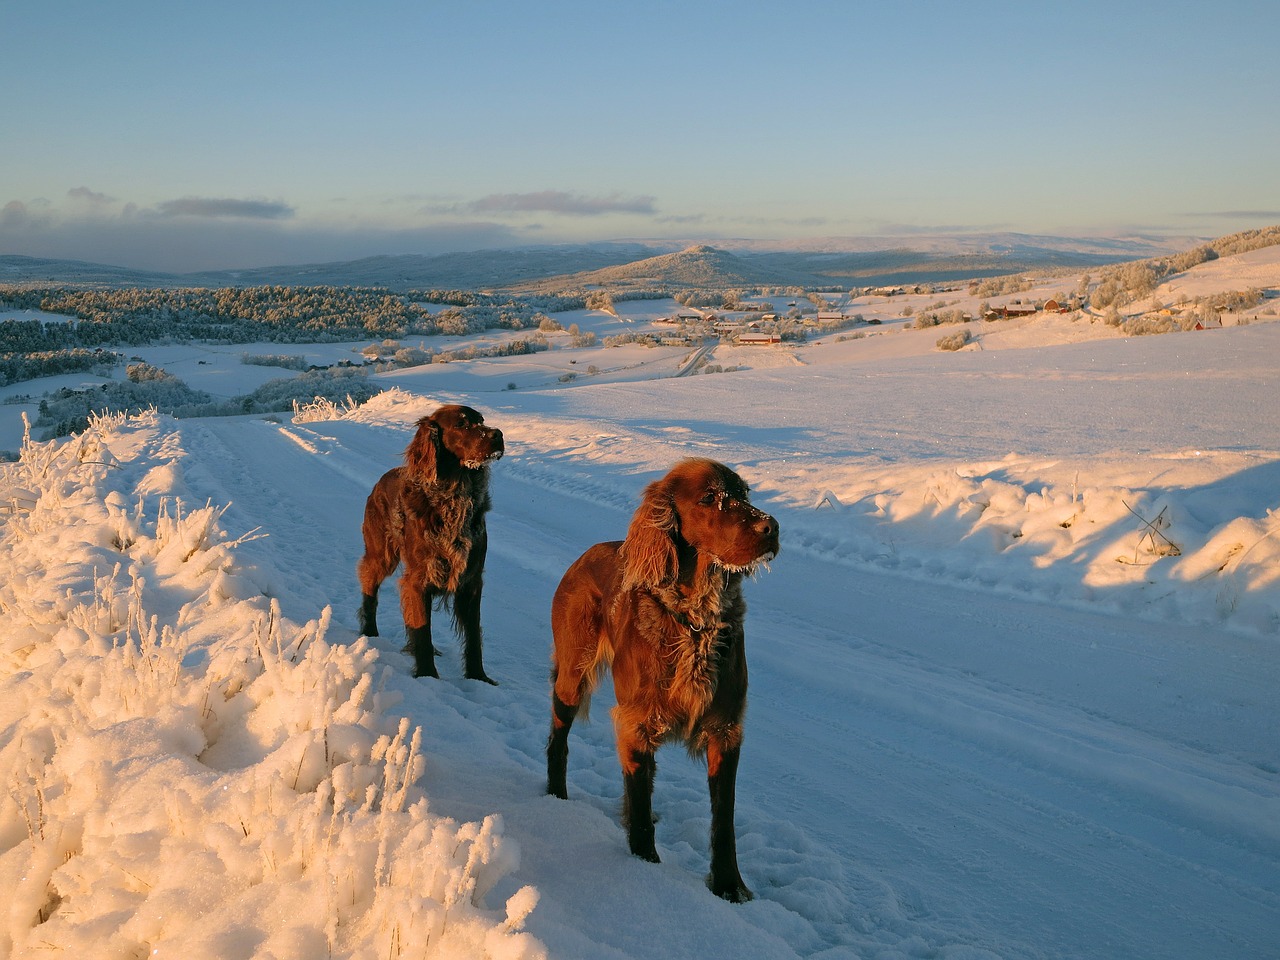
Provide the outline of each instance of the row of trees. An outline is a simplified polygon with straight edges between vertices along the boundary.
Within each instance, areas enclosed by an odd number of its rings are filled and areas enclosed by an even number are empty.
[[[179,378],[149,364],[139,363],[127,367],[127,380],[109,382],[92,389],[61,389],[41,401],[35,427],[43,432],[44,440],[84,430],[91,414],[154,409],[177,416],[201,417],[291,411],[295,402],[309,403],[319,398],[339,403],[348,398],[357,403],[363,403],[382,390],[369,382],[364,371],[357,368],[340,368],[306,373],[270,381],[250,393],[227,400],[220,400],[203,391],[195,390]]]
[[[1197,265],[1226,256],[1236,255],[1280,243],[1280,225],[1225,236],[1214,241],[1174,255],[1120,264],[1103,272],[1098,287],[1092,292],[1091,301],[1094,307],[1104,308],[1111,305],[1122,306],[1152,293],[1160,283],[1169,277],[1186,271]]]
[[[279,342],[343,342],[376,337],[467,335],[497,328],[518,329],[535,328],[544,313],[586,308],[588,296],[555,295],[514,298],[467,291],[416,291],[397,293],[375,288],[268,286],[214,289],[92,289],[0,287],[0,310],[39,310],[72,318],[69,322],[16,319],[0,322],[0,354],[194,340],[228,343],[264,341]]]
[[[93,373],[106,376],[121,361],[118,354],[100,349],[73,348],[69,349],[43,350],[0,354],[0,386],[50,376],[73,373]]]

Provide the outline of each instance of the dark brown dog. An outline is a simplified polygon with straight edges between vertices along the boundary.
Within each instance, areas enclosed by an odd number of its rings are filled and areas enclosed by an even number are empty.
[[[377,611],[379,586],[404,561],[399,587],[408,651],[415,657],[415,676],[437,677],[431,631],[431,607],[438,597],[451,605],[455,627],[464,641],[464,676],[492,683],[483,668],[480,608],[487,543],[486,513],[489,509],[489,464],[504,455],[502,431],[484,425],[482,414],[468,406],[446,405],[418,421],[416,434],[405,452],[405,464],[383,474],[367,499],[363,523],[365,552],[357,567],[363,602],[358,616],[361,633],[378,636]]]
[[[708,459],[686,459],[647,487],[624,540],[593,545],[567,570],[553,598],[552,728],[547,748],[549,793],[565,799],[569,729],[607,669],[612,671],[617,704],[613,716],[624,783],[624,815],[632,854],[657,863],[651,805],[657,747],[668,739],[683,740],[691,754],[706,756],[711,804],[709,889],[729,901],[742,902],[752,897],[738,870],[734,829],[735,790],[747,689],[741,577],[778,554],[780,530],[775,519],[750,505],[747,485],[730,468]]]

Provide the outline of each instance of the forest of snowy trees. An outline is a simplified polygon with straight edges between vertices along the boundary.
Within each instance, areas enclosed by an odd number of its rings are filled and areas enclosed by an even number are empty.
[[[585,297],[506,297],[467,291],[418,291],[395,293],[382,289],[277,286],[210,289],[120,289],[0,288],[0,309],[42,311],[69,317],[69,323],[11,319],[0,324],[0,354],[191,340],[231,343],[256,342],[343,342],[379,337],[462,335],[500,327],[512,329],[536,328],[541,311],[559,311],[585,307]]]

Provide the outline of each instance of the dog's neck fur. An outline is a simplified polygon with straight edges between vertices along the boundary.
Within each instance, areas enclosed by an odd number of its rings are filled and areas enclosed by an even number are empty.
[[[450,494],[462,491],[471,496],[467,498],[479,507],[482,503],[487,506],[487,493],[489,474],[488,464],[475,468],[466,468],[455,458],[451,458],[451,462],[440,465],[431,477],[425,477],[413,470],[408,471],[412,483],[429,495]]]
[[[652,589],[652,594],[681,628],[671,634],[673,673],[670,690],[682,692],[682,711],[688,725],[685,736],[689,737],[715,693],[718,680],[719,651],[726,639],[723,635],[726,618],[741,602],[741,573],[728,570],[712,557],[681,541],[679,545],[679,571],[676,578]]]
[[[678,571],[676,579],[668,585],[659,588],[659,596],[678,622],[695,633],[716,631],[720,625],[720,617],[725,593],[731,577],[730,573],[709,555],[681,541],[678,550]]]

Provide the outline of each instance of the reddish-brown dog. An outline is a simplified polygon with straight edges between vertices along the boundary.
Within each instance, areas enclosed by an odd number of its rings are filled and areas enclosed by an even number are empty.
[[[569,729],[607,668],[612,671],[617,704],[613,716],[624,783],[624,815],[632,854],[657,863],[651,804],[657,747],[668,739],[682,740],[692,754],[706,756],[712,815],[708,885],[715,894],[736,903],[752,898],[738,870],[734,829],[735,790],[747,689],[741,577],[778,554],[780,530],[775,519],[750,505],[747,485],[728,467],[708,459],[686,459],[647,487],[624,540],[598,544],[586,551],[566,572],[553,598],[552,728],[547,748],[549,793],[565,799]]]
[[[492,683],[483,666],[480,608],[487,543],[486,513],[489,509],[489,464],[504,455],[502,431],[485,425],[481,414],[468,406],[446,405],[418,421],[416,434],[405,452],[405,464],[383,474],[367,499],[363,523],[365,552],[357,567],[363,602],[358,616],[361,633],[377,637],[378,588],[403,560],[404,567],[399,586],[408,651],[415,657],[415,676],[437,677],[431,631],[431,607],[438,597],[451,604],[455,627],[464,641],[464,676]]]

